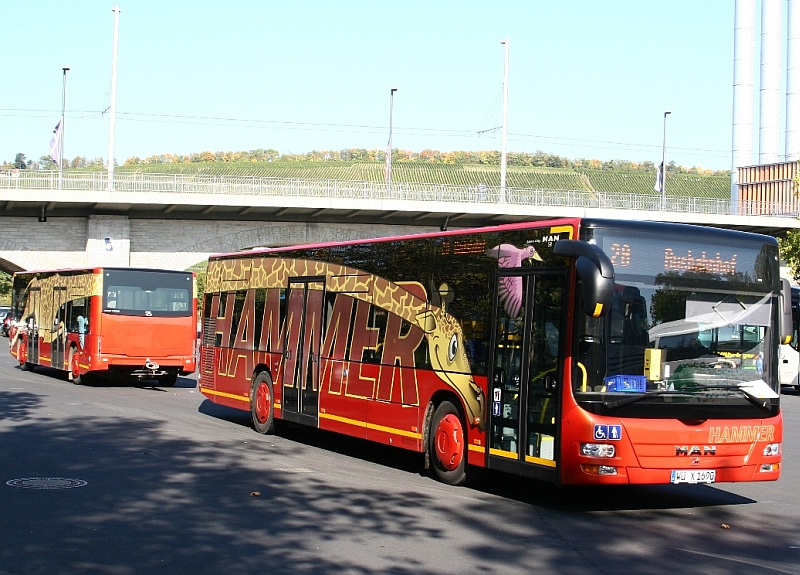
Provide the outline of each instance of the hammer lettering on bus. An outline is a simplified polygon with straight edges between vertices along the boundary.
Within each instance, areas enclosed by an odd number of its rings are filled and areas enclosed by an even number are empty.
[[[337,360],[338,366],[332,366],[330,361],[323,363],[322,381],[328,383],[330,393],[373,399],[386,399],[394,393],[401,393],[403,404],[419,404],[415,368],[415,351],[423,339],[428,339],[432,372],[463,399],[469,424],[474,424],[483,429],[484,398],[480,387],[475,383],[464,347],[464,337],[460,324],[442,308],[429,303],[425,288],[417,282],[392,282],[379,276],[345,266],[302,260],[263,257],[247,262],[236,260],[209,264],[206,291],[223,293],[215,298],[218,310],[221,298],[225,300],[223,317],[218,315],[216,331],[220,339],[220,347],[233,347],[253,350],[253,362],[260,353],[281,353],[277,372],[281,374],[285,360],[282,347],[287,335],[286,317],[280,327],[280,337],[270,334],[268,342],[264,341],[266,332],[274,330],[279,316],[279,290],[287,288],[290,278],[315,276],[324,278],[326,293],[335,294],[333,309],[329,310],[321,356]],[[381,353],[378,380],[361,375],[364,365],[355,376],[345,377],[346,363],[361,362],[364,349]],[[251,370],[254,366],[240,365],[241,354],[220,352],[219,375],[233,377],[239,369]],[[389,312],[384,342],[377,342],[377,329],[368,324],[369,305]],[[266,287],[260,342],[254,342],[255,308],[252,291]],[[247,288],[244,302],[240,305],[240,318],[233,334],[233,321],[236,293],[241,290],[243,280]],[[293,329],[290,347],[294,347],[294,338],[306,338],[309,334],[295,334]]]

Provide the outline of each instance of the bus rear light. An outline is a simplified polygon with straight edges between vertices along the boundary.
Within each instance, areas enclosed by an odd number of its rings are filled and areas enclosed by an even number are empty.
[[[598,457],[611,458],[615,456],[615,447],[609,444],[581,443],[580,448],[581,454],[588,457]]]
[[[766,445],[763,452],[764,456],[770,456],[779,455],[781,452],[781,443],[774,443]]]
[[[760,467],[759,471],[762,472],[771,472],[778,471],[779,467],[779,464],[775,463],[771,463],[773,464],[762,464]]]
[[[612,466],[598,465],[581,465],[582,470],[588,474],[599,475],[617,475],[617,468]]]

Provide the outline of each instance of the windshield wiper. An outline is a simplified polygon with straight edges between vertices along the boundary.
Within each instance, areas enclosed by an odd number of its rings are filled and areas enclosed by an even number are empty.
[[[681,390],[659,390],[646,392],[640,395],[635,395],[616,400],[609,400],[603,403],[605,408],[609,410],[640,401],[647,398],[665,395],[687,395],[684,393],[685,387]]]
[[[769,401],[766,399],[758,397],[738,385],[724,384],[714,384],[710,385],[703,385],[691,388],[691,389],[702,390],[710,389],[731,390],[736,390],[742,393],[747,400],[754,405],[768,411],[770,410]]]
[[[767,400],[758,397],[737,385],[710,385],[688,386],[678,390],[660,390],[645,392],[644,394],[632,396],[617,400],[607,400],[603,405],[607,410],[611,410],[652,397],[664,395],[688,395],[686,391],[701,391],[713,389],[728,390],[735,390],[741,392],[748,401],[754,405],[767,411],[771,409]]]

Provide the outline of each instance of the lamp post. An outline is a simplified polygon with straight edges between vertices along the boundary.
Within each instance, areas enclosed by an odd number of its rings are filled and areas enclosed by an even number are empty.
[[[390,89],[390,106],[389,129],[389,136],[387,149],[386,182],[387,180],[388,189],[391,190],[392,168],[392,126],[393,104],[394,93],[398,90],[395,86]]]
[[[667,170],[666,161],[666,120],[668,115],[671,114],[671,110],[665,110],[663,117],[663,129],[662,152],[661,177],[662,210],[665,209],[666,201],[666,174]]]
[[[507,157],[507,119],[508,97],[508,79],[509,57],[509,41],[507,37],[499,42],[505,46],[504,67],[503,98],[502,127],[502,140],[500,186],[501,188],[501,203],[505,202],[506,177]]]
[[[65,102],[66,88],[67,72],[71,69],[67,66],[63,66],[62,69],[63,74],[62,89],[62,109],[60,129],[61,129],[61,134],[59,148],[59,189],[63,188],[62,187],[63,164],[64,154],[65,119]]]

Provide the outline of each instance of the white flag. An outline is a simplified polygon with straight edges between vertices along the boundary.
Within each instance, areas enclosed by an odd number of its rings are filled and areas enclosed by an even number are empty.
[[[61,166],[61,157],[60,159],[61,151],[62,129],[61,121],[59,121],[53,132],[54,135],[52,136],[50,144],[50,156],[57,165]]]
[[[663,192],[664,188],[663,183],[663,161],[657,168],[656,181],[654,186],[654,190],[658,192]]]

